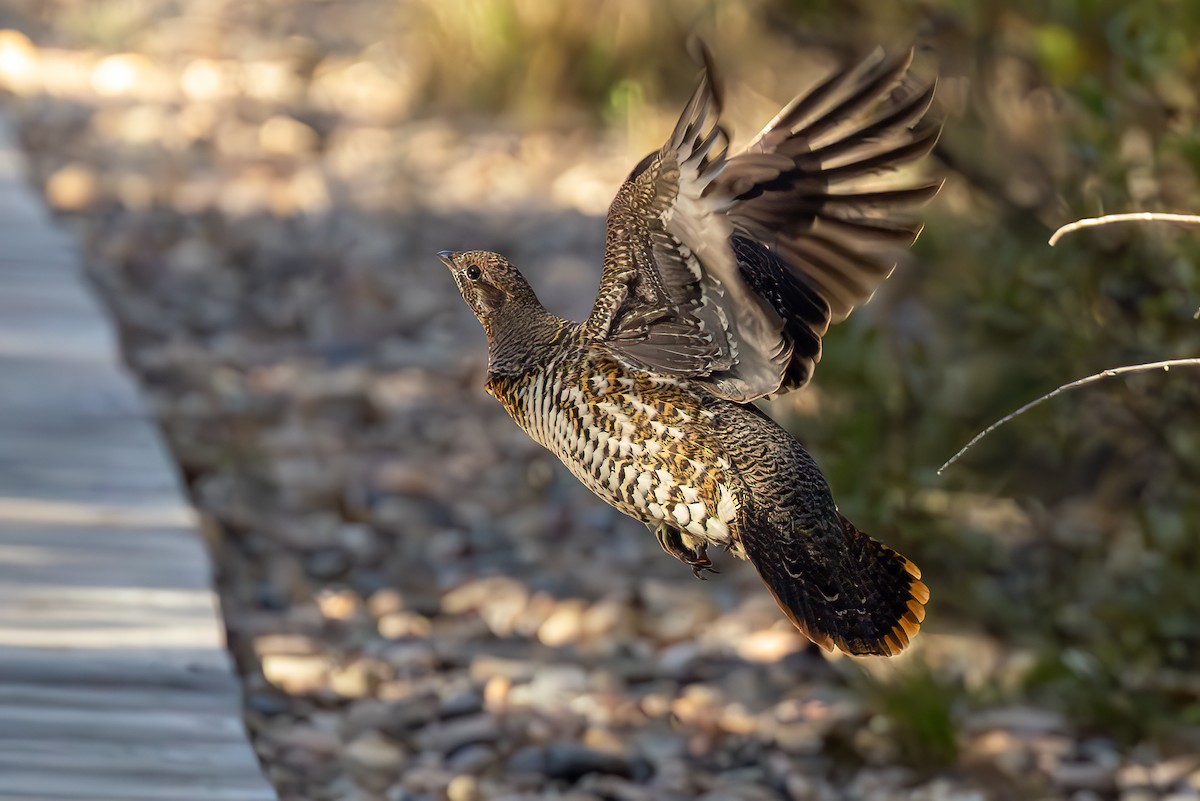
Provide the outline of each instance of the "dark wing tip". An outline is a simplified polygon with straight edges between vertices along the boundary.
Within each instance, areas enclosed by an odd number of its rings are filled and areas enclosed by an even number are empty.
[[[686,46],[689,55],[703,70],[702,80],[707,83],[715,108],[718,113],[724,108],[724,100],[722,83],[716,68],[712,53],[705,41],[697,34],[692,34],[688,39]]]

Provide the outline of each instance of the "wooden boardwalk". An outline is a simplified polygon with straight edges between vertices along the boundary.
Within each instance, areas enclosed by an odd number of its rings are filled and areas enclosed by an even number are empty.
[[[210,562],[171,461],[136,386],[120,363],[113,330],[82,277],[78,254],[25,184],[21,156],[0,114],[0,799],[264,801],[277,798],[262,774],[241,722],[240,689],[232,671],[210,582]]]

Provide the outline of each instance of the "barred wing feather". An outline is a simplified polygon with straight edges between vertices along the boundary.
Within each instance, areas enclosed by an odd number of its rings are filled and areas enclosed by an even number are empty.
[[[710,55],[703,49],[704,74],[666,145],[641,161],[620,189],[609,210],[605,264],[599,295],[584,329],[634,366],[660,373],[706,381],[716,394],[739,403],[804,385],[820,358],[821,338],[829,326],[866,301],[892,270],[898,250],[914,242],[921,225],[901,213],[905,207],[931,199],[940,184],[897,182],[893,171],[926,155],[936,141],[938,127],[921,123],[933,95],[933,84],[919,85],[910,79],[911,53],[892,58],[877,52],[854,67],[834,74],[788,104],[740,154],[729,157],[729,138],[720,120],[721,100]]]

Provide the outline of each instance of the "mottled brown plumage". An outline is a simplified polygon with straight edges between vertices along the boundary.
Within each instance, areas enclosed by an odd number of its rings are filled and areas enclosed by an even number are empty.
[[[600,289],[592,313],[582,324],[564,320],[545,310],[520,272],[502,256],[484,251],[440,254],[487,334],[490,355],[487,389],[534,439],[557,455],[576,477],[604,500],[652,528],[664,550],[699,571],[713,568],[706,547],[720,546],[752,562],[784,612],[815,643],[854,654],[898,654],[922,623],[928,592],[912,562],[857,530],[838,510],[820,470],[801,445],[749,401],[802,386],[813,374],[826,328],[866,300],[892,269],[896,250],[914,240],[920,226],[896,214],[900,207],[932,197],[938,185],[880,181],[887,173],[928,153],[938,129],[920,124],[934,88],[909,82],[910,57],[875,56],[829,78],[791,102],[742,153],[730,158],[710,59],[704,51],[705,75],[665,147],[643,159],[621,187],[609,211],[606,254]]]

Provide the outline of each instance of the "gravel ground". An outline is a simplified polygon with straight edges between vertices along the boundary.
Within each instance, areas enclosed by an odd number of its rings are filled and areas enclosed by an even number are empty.
[[[634,157],[615,138],[466,132],[440,122],[397,122],[404,99],[381,87],[365,100],[355,93],[371,75],[369,60],[299,76],[286,49],[259,48],[256,61],[108,58],[39,50],[9,33],[0,47],[75,69],[78,85],[14,86],[6,102],[49,201],[79,234],[94,278],[122,328],[126,358],[143,379],[207,526],[233,653],[246,683],[246,722],[266,771],[284,799],[602,799],[979,800],[1028,798],[1141,801],[1200,797],[1200,759],[1121,749],[1107,739],[1087,737],[1055,713],[1015,705],[953,711],[958,754],[931,764],[913,758],[910,737],[864,687],[862,663],[814,653],[781,616],[748,567],[723,559],[721,574],[704,583],[663,554],[642,527],[600,504],[511,423],[482,389],[485,359],[483,335],[432,253],[479,245],[504,251],[525,268],[551,308],[579,317],[590,307],[603,245],[602,208]],[[916,648],[984,657],[978,643],[941,632],[935,620]]]

